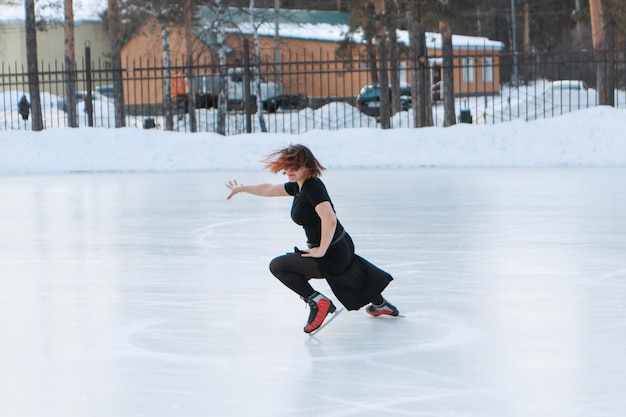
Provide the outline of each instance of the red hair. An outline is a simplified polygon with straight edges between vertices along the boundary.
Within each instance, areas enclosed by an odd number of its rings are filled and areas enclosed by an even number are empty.
[[[265,167],[274,173],[290,168],[296,170],[301,167],[305,167],[311,177],[319,177],[326,168],[321,165],[309,148],[303,145],[298,144],[296,145],[290,145],[289,147],[275,151],[268,155],[263,161],[265,163]]]

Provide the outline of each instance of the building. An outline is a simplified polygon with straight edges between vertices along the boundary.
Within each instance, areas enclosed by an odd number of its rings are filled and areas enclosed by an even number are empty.
[[[227,11],[225,21],[226,43],[229,49],[229,65],[240,65],[243,60],[244,40],[249,40],[252,49],[254,25],[257,29],[261,62],[261,73],[270,78],[277,78],[283,84],[285,95],[305,94],[310,97],[354,97],[362,87],[370,82],[364,45],[359,55],[350,60],[336,58],[337,46],[348,38],[359,45],[363,43],[359,33],[348,35],[348,13],[304,10],[282,10],[278,24],[279,42],[277,46],[275,34],[274,11],[270,9],[257,9],[253,11],[232,8]],[[455,78],[455,95],[471,95],[498,92],[500,88],[499,65],[499,54],[503,47],[503,43],[479,37],[453,35]],[[153,69],[162,66],[163,52],[160,27],[153,21],[148,21],[137,35],[127,42],[122,49],[122,62],[134,69],[128,75],[129,79],[135,78],[143,81],[129,83],[128,104],[138,104],[148,97],[162,97],[162,83],[156,81],[156,74],[137,74],[135,69],[147,66]],[[197,12],[198,23],[194,28],[193,64],[195,73],[206,73],[217,72],[217,43],[211,27],[216,18],[212,9],[204,8]],[[170,30],[171,59],[176,71],[181,71],[186,51],[181,27]],[[441,63],[441,35],[428,32],[427,40],[433,82],[438,81]],[[409,64],[406,60],[401,63],[401,81],[410,82]],[[399,31],[399,41],[408,45],[408,32]],[[154,80],[150,86],[145,78]],[[130,91],[139,87],[140,91]]]

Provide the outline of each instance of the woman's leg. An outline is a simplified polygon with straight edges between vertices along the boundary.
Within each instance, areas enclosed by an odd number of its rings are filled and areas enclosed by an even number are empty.
[[[270,263],[270,271],[286,286],[303,298],[310,298],[315,292],[308,280],[312,278],[323,278],[316,260],[314,258],[304,257],[297,253],[291,253],[274,258]]]
[[[328,314],[333,313],[336,309],[331,300],[314,290],[308,281],[312,278],[323,278],[315,258],[302,257],[298,252],[277,257],[270,262],[270,271],[285,285],[300,296],[310,306],[310,312],[308,320],[304,328],[304,332],[311,333],[320,327]]]

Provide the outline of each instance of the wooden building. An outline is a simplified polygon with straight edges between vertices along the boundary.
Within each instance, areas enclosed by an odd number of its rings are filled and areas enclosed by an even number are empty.
[[[267,79],[282,83],[284,93],[290,95],[303,94],[313,98],[328,97],[355,97],[363,86],[371,82],[363,41],[359,34],[351,34],[349,40],[358,46],[351,59],[337,58],[337,48],[348,37],[348,13],[304,10],[282,10],[278,24],[279,41],[277,45],[273,9],[246,10],[230,8],[226,16],[224,28],[227,33],[226,42],[229,48],[228,65],[238,66],[243,60],[243,40],[248,39],[253,52],[253,22],[257,29],[261,61],[259,70]],[[122,62],[126,70],[126,103],[130,105],[145,103],[160,103],[163,91],[161,79],[163,62],[162,29],[155,21],[147,21],[143,28],[122,47]],[[504,44],[483,38],[453,35],[455,75],[455,95],[471,95],[496,92],[500,90],[499,54]],[[202,8],[197,13],[197,23],[194,28],[193,61],[195,74],[217,72],[217,44],[212,27],[216,18],[212,9]],[[171,61],[175,71],[182,71],[186,51],[182,27],[170,28]],[[428,33],[427,43],[431,66],[432,81],[436,83],[441,61],[441,35]],[[410,64],[405,60],[401,64],[400,80],[410,84]],[[399,30],[399,41],[408,45],[408,33]]]

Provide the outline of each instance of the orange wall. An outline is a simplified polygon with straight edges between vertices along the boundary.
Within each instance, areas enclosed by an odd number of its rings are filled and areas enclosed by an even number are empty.
[[[313,98],[356,96],[362,87],[370,83],[369,73],[365,60],[356,60],[349,62],[355,66],[351,67],[343,61],[335,58],[337,43],[302,39],[282,38],[280,42],[281,64],[278,68],[285,95],[305,94]],[[162,72],[162,49],[160,28],[152,22],[148,22],[137,36],[133,37],[122,49],[122,64],[127,69],[125,73],[125,101],[130,105],[145,103],[159,104],[163,101]],[[467,55],[474,56],[474,81],[470,82],[463,81],[459,51],[455,51],[455,84],[455,94],[460,95],[472,95],[499,91],[500,85],[498,56],[482,50],[467,51]],[[196,71],[200,73],[215,72],[216,57],[206,45],[194,38],[194,65],[198,65]],[[261,36],[259,40],[261,54],[261,71],[271,80],[274,69],[274,38]],[[181,28],[173,28],[170,33],[171,60],[181,73],[186,50]],[[227,43],[234,51],[229,57],[229,64],[238,65],[242,62],[243,36],[232,36],[227,39]],[[482,56],[493,56],[493,82],[487,83],[482,81]],[[410,83],[410,71],[406,71],[405,81]],[[249,37],[251,55],[254,47]]]

